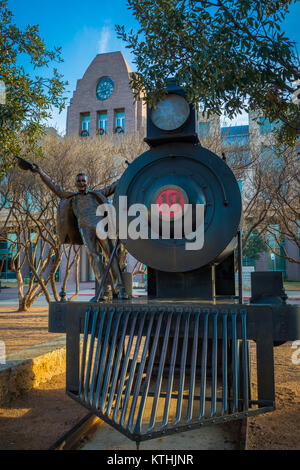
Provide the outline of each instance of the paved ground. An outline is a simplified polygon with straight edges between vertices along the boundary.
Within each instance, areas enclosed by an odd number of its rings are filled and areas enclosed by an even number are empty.
[[[17,304],[18,297],[17,288],[15,287],[5,287],[0,290],[0,305],[12,306]],[[93,296],[95,291],[94,285],[93,281],[89,283],[80,283],[80,295],[74,300],[81,301],[86,298],[89,298]],[[34,306],[44,306],[48,305],[44,295],[42,295],[35,301]],[[75,285],[68,285],[67,292],[67,297],[69,297],[75,293]],[[57,289],[59,293],[61,289],[61,284],[57,284]],[[26,293],[26,286],[25,291]]]
[[[0,306],[16,306],[18,301],[18,295],[16,287],[5,287],[0,290]],[[77,298],[74,299],[74,301],[89,301],[95,294],[95,286],[93,281],[88,283],[80,283],[80,292]],[[34,306],[49,306],[44,295],[42,295],[34,302]],[[75,294],[75,286],[73,285],[68,286],[66,294],[68,298]],[[142,289],[134,289],[133,292],[135,296],[145,295],[145,291]],[[57,291],[60,292],[61,288],[61,284],[57,284]]]
[[[0,306],[16,306],[18,300],[17,287],[5,287],[0,290]],[[74,301],[87,301],[95,295],[95,286],[94,282],[86,282],[80,284],[80,292],[78,296]],[[288,296],[288,302],[293,303],[298,303],[300,300],[300,283],[287,283],[285,286],[286,292]],[[35,301],[34,306],[48,306],[47,302],[44,295],[42,295]],[[67,291],[67,298],[71,297],[75,292],[75,285],[68,284]],[[134,289],[134,295],[138,296],[142,296],[146,294],[143,289]],[[243,294],[246,301],[250,298],[251,294],[250,290],[245,289]],[[57,283],[57,291],[60,292],[61,288],[61,284]]]

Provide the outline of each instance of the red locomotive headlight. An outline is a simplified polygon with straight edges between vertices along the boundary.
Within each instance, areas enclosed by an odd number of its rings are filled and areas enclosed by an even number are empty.
[[[154,202],[159,214],[163,217],[169,219],[175,219],[183,215],[184,205],[188,203],[188,199],[186,193],[182,188],[174,186],[169,186],[161,188],[156,193],[154,197]]]

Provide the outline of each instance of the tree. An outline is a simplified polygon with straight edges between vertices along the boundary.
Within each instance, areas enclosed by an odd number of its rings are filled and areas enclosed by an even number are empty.
[[[277,180],[281,183],[277,185],[277,189],[272,202],[272,207],[274,223],[269,226],[265,234],[265,239],[268,246],[271,251],[279,256],[283,257],[292,262],[300,263],[299,259],[289,253],[286,246],[286,242],[292,243],[296,249],[295,252],[299,254],[300,244],[300,202],[299,198],[300,186],[300,179],[299,156],[295,152],[294,155],[282,154],[277,176]],[[271,246],[269,239],[274,241]],[[276,249],[274,252],[274,245]]]
[[[55,275],[64,256],[66,262],[64,270],[60,272],[60,279],[62,283],[62,290],[66,292],[67,283],[70,278],[71,269],[75,266],[75,275],[76,293],[67,300],[73,300],[79,293],[79,266],[80,246],[62,245],[56,234],[56,213],[59,203],[59,198],[48,189],[38,176],[15,167],[8,170],[7,176],[0,181],[0,242],[5,241],[9,243],[9,248],[6,255],[10,257],[18,284],[19,310],[28,310],[39,296],[43,294],[49,303],[53,298],[58,302],[60,298],[56,284]],[[96,136],[92,138],[84,139],[77,137],[61,137],[49,134],[41,140],[41,147],[44,157],[42,161],[37,157],[27,156],[28,160],[38,163],[58,184],[68,190],[74,190],[75,176],[80,172],[85,172],[88,177],[90,189],[98,189],[110,184],[120,176],[126,166],[125,160],[131,161],[138,155],[148,148],[140,135],[136,134],[130,134],[106,136]],[[28,287],[24,285],[24,277],[28,277]],[[0,259],[0,274],[4,263]]]
[[[0,173],[4,173],[12,163],[12,157],[21,152],[20,139],[30,154],[40,154],[41,150],[38,144],[44,127],[43,121],[51,116],[51,106],[57,107],[61,111],[66,103],[62,95],[66,84],[62,81],[62,77],[55,67],[51,78],[40,76],[31,76],[38,69],[47,68],[53,62],[61,62],[61,49],[56,47],[52,50],[48,50],[39,35],[38,25],[28,26],[23,32],[13,23],[13,13],[7,9],[7,0],[0,0],[0,82],[5,85],[5,98],[0,105]],[[22,62],[28,62],[28,67],[32,69],[32,74],[26,73],[24,66],[19,64]]]
[[[137,70],[132,76],[131,84],[137,95],[145,89],[147,102],[153,107],[163,97],[166,78],[176,75],[178,83],[184,87],[189,101],[202,104],[205,112],[221,115],[223,111],[231,118],[244,110],[248,111],[260,109],[265,117],[272,121],[280,121],[281,125],[278,131],[278,140],[293,145],[300,130],[300,114],[299,107],[291,101],[293,90],[292,82],[300,77],[299,64],[294,43],[281,30],[281,24],[294,0],[128,0],[129,7],[141,25],[141,29],[136,34],[132,31],[126,32],[124,26],[116,26],[117,35],[127,43],[127,47],[133,52]]]
[[[264,240],[264,239],[257,230],[254,230],[250,235],[248,238],[247,242],[243,249],[243,255],[244,259],[246,257],[250,260],[254,260],[254,261],[259,259],[261,253],[267,251],[267,246]]]
[[[250,141],[246,138],[238,139],[231,139],[229,131],[221,132],[220,123],[215,116],[210,122],[210,129],[208,133],[200,136],[201,144],[218,155],[223,157],[234,173],[241,187],[243,207],[243,220],[242,225],[243,237],[242,241],[243,249],[243,256],[248,258],[257,259],[260,253],[269,249],[274,252],[274,246],[276,245],[276,254],[283,257],[290,262],[299,264],[299,257],[296,247],[300,248],[299,241],[299,227],[300,215],[299,192],[300,187],[299,166],[299,156],[296,149],[288,146],[274,146],[274,137],[271,133],[263,137],[263,141],[259,134],[252,132]],[[294,246],[293,252],[282,244],[283,240],[291,242]],[[269,238],[275,241],[275,245],[270,247]],[[203,121],[207,120],[207,116],[203,116]],[[281,245],[280,254],[278,249]]]
[[[1,211],[1,221],[0,240],[7,242],[9,249],[6,255],[10,258],[12,269],[16,276],[18,289],[19,311],[29,310],[34,301],[43,293],[46,297],[47,302],[52,301],[47,285],[51,285],[54,299],[59,301],[59,296],[56,290],[55,275],[61,261],[64,249],[55,234],[55,206],[54,202],[41,185],[36,184],[31,175],[27,173],[23,174],[17,169],[11,169],[0,185],[0,195],[5,197],[8,192],[8,197],[5,205]],[[67,256],[67,265],[65,279],[67,278],[71,268],[70,257]]]

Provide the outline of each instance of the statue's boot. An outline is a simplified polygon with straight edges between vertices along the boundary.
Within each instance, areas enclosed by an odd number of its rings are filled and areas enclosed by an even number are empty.
[[[124,287],[123,286],[119,289],[118,294],[118,299],[123,300],[128,300],[130,298],[126,292]]]
[[[91,302],[105,301],[109,301],[112,300],[112,295],[111,290],[109,285],[106,285],[104,291],[100,297],[98,297],[99,295],[99,289],[96,294],[90,301]]]
[[[125,288],[122,282],[116,282],[114,286],[114,291],[113,298],[123,300],[127,300],[130,298],[126,292]]]

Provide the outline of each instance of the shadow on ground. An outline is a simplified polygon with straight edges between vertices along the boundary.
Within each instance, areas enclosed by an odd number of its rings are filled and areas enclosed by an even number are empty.
[[[8,406],[0,409],[0,450],[44,450],[48,449],[66,432],[87,414],[87,410],[71,399],[65,393],[65,375],[61,374],[52,378],[49,382],[42,384],[37,388],[13,400]]]

